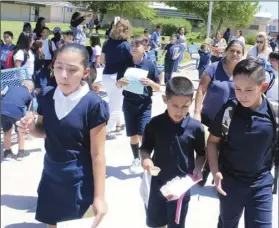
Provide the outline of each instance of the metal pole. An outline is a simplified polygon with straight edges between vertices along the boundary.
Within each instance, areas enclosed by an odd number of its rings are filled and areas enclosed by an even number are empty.
[[[209,10],[208,14],[207,29],[207,33],[206,38],[210,38],[211,24],[212,15],[213,1],[211,0],[209,2]]]

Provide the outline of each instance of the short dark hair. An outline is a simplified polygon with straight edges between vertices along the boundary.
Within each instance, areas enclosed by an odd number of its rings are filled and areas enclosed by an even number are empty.
[[[47,27],[42,27],[40,31],[41,34],[44,30],[48,30],[50,33],[50,29]]]
[[[162,25],[158,25],[157,24],[156,29],[161,29],[162,27]]]
[[[100,37],[95,35],[96,36],[91,36],[90,39],[90,43],[92,47],[96,46],[97,45],[101,46]]]
[[[168,82],[167,81],[165,94],[167,98],[167,99],[171,99],[171,97],[176,96],[185,96],[190,97],[192,98],[194,94],[194,86],[192,82],[188,78],[181,76],[171,78]]]
[[[148,29],[144,29],[144,33],[148,33],[149,32]]]
[[[279,51],[273,51],[275,52],[271,52],[269,55],[270,58],[274,59],[279,60]]]
[[[259,85],[261,85],[265,80],[266,76],[265,74],[264,63],[261,59],[249,58],[241,61],[236,65],[233,71],[233,76],[239,75],[247,77],[253,80]]]
[[[9,37],[13,38],[13,33],[10,31],[5,31],[4,34],[5,36],[5,34],[11,36]]]
[[[68,36],[73,36],[74,38],[74,33],[72,31],[68,30],[68,31],[63,32],[63,35]]]

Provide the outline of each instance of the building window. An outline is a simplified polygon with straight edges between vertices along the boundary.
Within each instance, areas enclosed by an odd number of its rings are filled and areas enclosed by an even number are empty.
[[[249,29],[252,30],[259,30],[259,25],[250,25]]]

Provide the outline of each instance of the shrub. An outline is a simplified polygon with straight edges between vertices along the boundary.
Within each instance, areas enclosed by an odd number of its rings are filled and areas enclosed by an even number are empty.
[[[144,28],[140,27],[133,27],[133,36],[143,36],[144,34]]]
[[[191,32],[192,27],[190,22],[184,19],[180,18],[168,18],[158,17],[151,21],[152,25],[155,27],[159,24],[163,26],[163,28],[162,35],[167,36],[169,36],[178,32],[179,27],[184,27],[184,28],[187,33]]]
[[[255,44],[256,36],[256,35],[249,34],[251,35],[247,35],[243,36],[245,37],[245,43],[250,45],[254,45]]]

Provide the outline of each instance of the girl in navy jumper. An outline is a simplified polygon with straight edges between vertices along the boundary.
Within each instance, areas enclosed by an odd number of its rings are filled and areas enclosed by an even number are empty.
[[[49,225],[49,228],[55,228],[57,223],[63,221],[81,218],[92,203],[95,216],[95,228],[108,210],[104,197],[105,183],[105,165],[104,148],[106,132],[106,123],[109,117],[107,105],[98,95],[89,90],[87,83],[82,80],[90,74],[90,68],[88,68],[89,59],[87,51],[84,46],[76,43],[64,45],[58,52],[57,58],[54,65],[54,73],[58,85],[56,88],[50,87],[45,88],[39,100],[38,115],[36,124],[32,118],[27,116],[17,123],[20,133],[24,134],[28,132],[37,137],[45,137],[45,144],[46,154],[44,160],[44,167],[41,180],[38,189],[38,199],[36,215],[37,220]]]

